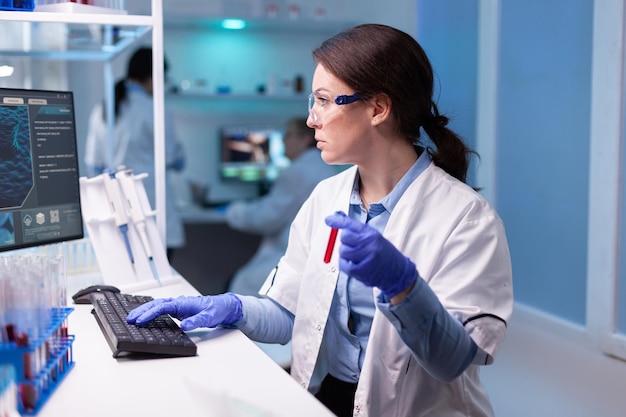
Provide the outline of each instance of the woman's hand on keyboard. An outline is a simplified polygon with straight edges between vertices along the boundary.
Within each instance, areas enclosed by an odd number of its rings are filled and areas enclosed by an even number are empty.
[[[164,298],[151,301],[136,308],[129,313],[126,319],[128,323],[140,326],[146,324],[161,315],[168,314],[181,320],[180,326],[182,330],[186,331],[201,327],[206,327],[210,328],[234,323],[242,318],[242,307],[241,300],[232,292],[219,295],[211,296],[180,296],[176,298]]]

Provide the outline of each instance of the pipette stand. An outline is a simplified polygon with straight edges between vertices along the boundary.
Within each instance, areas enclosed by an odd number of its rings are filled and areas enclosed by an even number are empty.
[[[156,220],[157,212],[151,208],[142,180],[147,177],[147,174],[134,175],[135,188],[145,219],[145,230],[152,252],[152,262],[147,256],[141,240],[138,227],[129,218],[127,234],[134,261],[129,256],[124,237],[117,224],[108,199],[104,182],[106,173],[90,178],[80,177],[81,207],[86,229],[93,247],[103,280],[102,283],[118,287],[123,292],[130,293],[180,282],[182,278],[170,266],[167,257],[166,250],[157,228]],[[155,271],[159,278],[155,277]]]

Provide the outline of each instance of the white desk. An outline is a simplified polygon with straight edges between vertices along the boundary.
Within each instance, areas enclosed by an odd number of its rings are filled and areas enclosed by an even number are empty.
[[[75,364],[39,413],[39,417],[104,416],[135,416],[164,417],[201,416],[205,417],[244,416],[285,417],[302,416],[321,417],[333,415],[238,330],[214,329],[197,330],[188,333],[198,345],[198,355],[194,357],[145,359],[113,358],[112,353],[91,311],[91,305],[72,305],[76,309],[69,315],[69,333],[74,334],[73,355]],[[182,278],[180,283],[138,292],[155,298],[182,295],[196,295],[197,291]]]

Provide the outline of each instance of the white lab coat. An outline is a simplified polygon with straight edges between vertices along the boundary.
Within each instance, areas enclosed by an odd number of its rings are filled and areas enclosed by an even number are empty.
[[[114,150],[113,161],[109,163],[108,158],[108,134],[106,122],[102,116],[102,104],[97,104],[90,115],[88,136],[86,142],[85,163],[92,169],[97,169],[89,175],[95,174],[99,168],[115,169],[122,165],[133,170],[135,174],[147,173],[147,177],[143,182],[152,207],[155,208],[156,197],[155,184],[153,99],[143,90],[136,87],[127,90],[127,99],[123,103],[116,122],[114,132]],[[167,248],[183,247],[185,243],[185,236],[182,220],[175,204],[175,195],[170,183],[171,179],[166,169],[166,226]],[[182,148],[175,134],[170,116],[166,112],[165,117],[165,140],[166,166],[169,166],[182,156]]]
[[[254,200],[237,202],[230,204],[226,212],[227,223],[235,229],[263,236],[260,246],[252,258],[235,273],[229,286],[229,291],[244,295],[257,295],[260,288],[269,273],[277,264],[286,249],[289,236],[290,225],[301,206],[315,187],[320,181],[337,173],[337,168],[327,164],[321,159],[320,151],[315,148],[310,148],[296,158],[276,180],[267,195]]]
[[[383,235],[414,261],[420,274],[436,294],[445,308],[462,323],[467,319],[490,313],[508,321],[513,308],[511,263],[503,225],[497,214],[482,197],[468,186],[456,180],[432,164],[413,182],[401,198],[389,219]],[[275,275],[269,277],[261,290],[293,313],[295,317],[292,341],[292,377],[305,388],[309,388],[327,373],[327,362],[332,359],[333,346],[326,346],[323,336],[338,276],[338,244],[329,264],[322,263],[330,231],[323,218],[339,210],[347,213],[356,167],[321,183],[304,205],[292,225],[288,249],[279,264]],[[388,319],[377,309],[374,317],[368,346],[355,398],[354,415],[375,417],[472,416],[494,416],[486,391],[479,380],[479,365],[472,364],[463,374],[450,383],[444,383],[429,375],[419,364]],[[505,324],[496,319],[484,317],[469,322],[465,327],[478,346],[493,358],[504,335]]]

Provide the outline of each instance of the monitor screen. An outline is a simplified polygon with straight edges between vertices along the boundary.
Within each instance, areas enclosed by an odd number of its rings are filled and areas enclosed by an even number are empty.
[[[0,88],[0,251],[4,251],[82,238],[84,233],[80,204],[79,180],[73,94],[69,92],[30,90]]]
[[[278,175],[283,170],[288,166],[289,161],[284,154],[283,129],[274,127],[229,126],[221,128],[220,135],[221,152],[220,168],[220,177],[227,181],[231,180],[245,182],[273,181]]]

